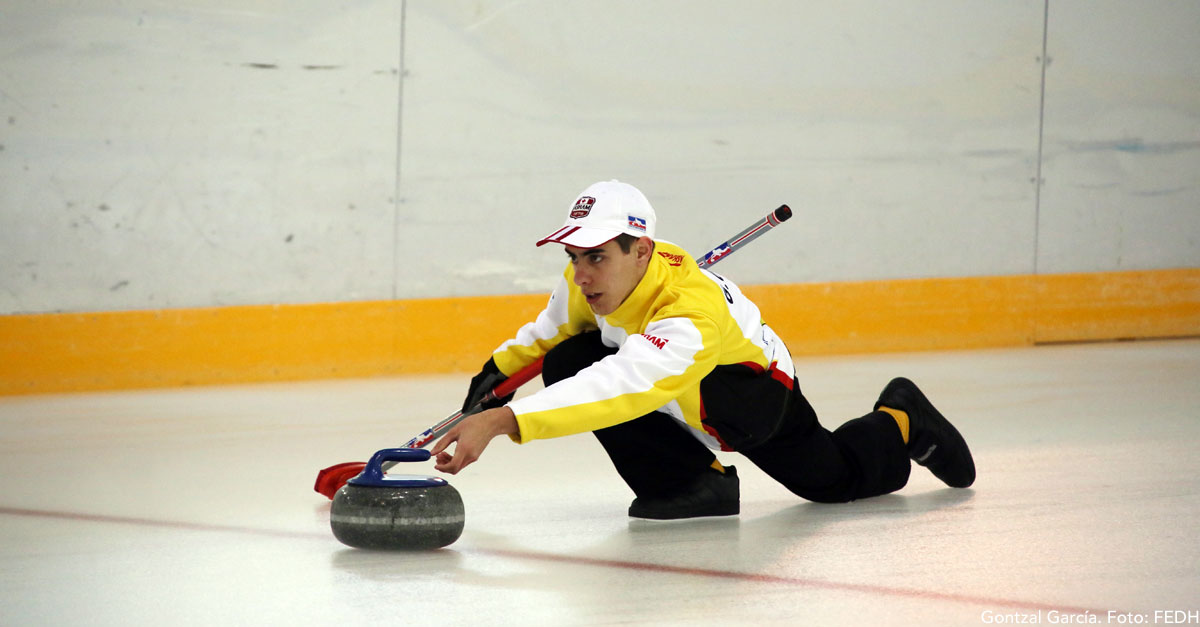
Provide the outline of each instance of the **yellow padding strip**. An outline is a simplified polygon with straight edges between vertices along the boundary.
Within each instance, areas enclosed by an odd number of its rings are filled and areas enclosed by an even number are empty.
[[[794,355],[978,348],[1075,341],[1200,336],[1200,268],[1125,272],[924,279],[744,287],[743,292],[758,303],[770,325],[783,337]]]
[[[541,311],[547,295],[532,295],[144,311],[0,316],[0,395],[422,373],[475,372],[496,346]],[[1051,342],[1163,337],[1200,336],[1200,268],[1135,272],[928,279],[759,286],[746,286],[743,291],[759,304],[767,320],[797,355],[1013,346]]]
[[[267,306],[247,306],[173,310],[0,316],[0,395],[192,385],[463,371],[474,371],[483,365],[492,351],[519,326],[535,317],[545,304],[547,295]]]

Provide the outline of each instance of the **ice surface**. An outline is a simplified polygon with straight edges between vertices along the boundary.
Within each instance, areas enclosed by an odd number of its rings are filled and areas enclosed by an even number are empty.
[[[659,524],[626,517],[630,495],[590,435],[519,445],[497,438],[477,464],[451,480],[466,502],[466,529],[460,541],[438,552],[386,553],[351,550],[335,541],[328,527],[329,502],[311,490],[318,469],[341,461],[363,461],[377,449],[401,444],[458,406],[470,377],[452,376],[2,398],[0,406],[0,625],[268,624],[603,624],[974,625],[1003,616],[1040,613],[1041,623],[1081,613],[1136,612],[1200,608],[1200,410],[1200,340],[1180,340],[975,351],[800,359],[797,365],[803,390],[829,428],[868,412],[881,387],[894,375],[910,376],[963,432],[975,453],[979,477],[972,490],[948,490],[922,468],[899,493],[845,505],[812,505],[792,496],[736,454],[721,454],[742,476],[741,516]],[[429,463],[406,471],[434,473]]]

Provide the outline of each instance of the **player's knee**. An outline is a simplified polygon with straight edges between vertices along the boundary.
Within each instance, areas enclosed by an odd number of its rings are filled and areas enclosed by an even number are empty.
[[[546,386],[571,377],[592,364],[607,356],[615,353],[617,349],[604,346],[601,341],[599,332],[589,332],[571,337],[553,348],[544,357],[542,369],[542,377]]]
[[[844,481],[833,485],[820,487],[812,487],[790,488],[794,494],[808,501],[825,504],[833,504],[846,503],[855,500],[855,492],[852,485]]]

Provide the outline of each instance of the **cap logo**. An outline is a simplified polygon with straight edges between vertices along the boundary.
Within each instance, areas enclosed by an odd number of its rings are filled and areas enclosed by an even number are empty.
[[[646,232],[647,228],[647,223],[646,219],[633,216],[628,216],[628,227],[642,232]]]
[[[585,196],[578,199],[569,215],[570,219],[580,219],[588,216],[596,201],[595,198]]]

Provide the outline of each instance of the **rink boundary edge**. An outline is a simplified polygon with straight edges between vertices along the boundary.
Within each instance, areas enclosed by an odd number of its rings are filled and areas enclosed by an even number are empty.
[[[545,294],[404,300],[245,306],[137,311],[0,315],[0,395],[476,371],[494,348],[544,307]],[[742,290],[759,305],[765,318],[797,355],[809,355],[987,348],[1047,343],[1200,336],[1200,268],[1117,272],[948,278],[746,286]]]

